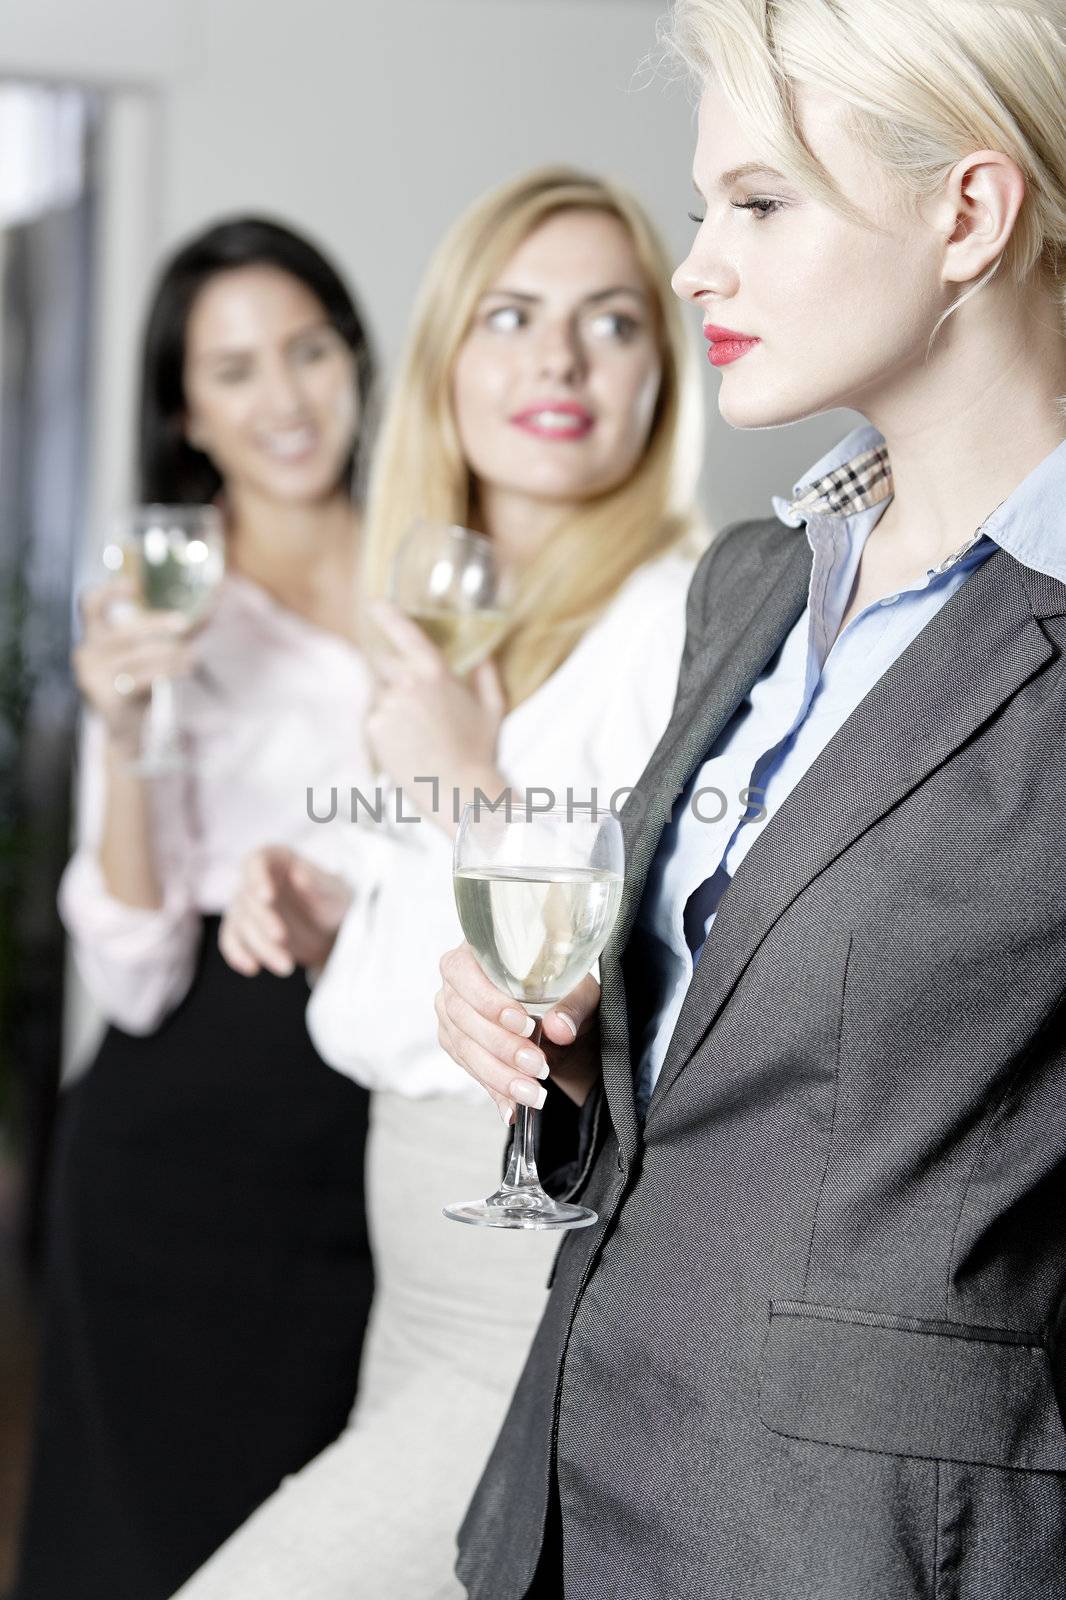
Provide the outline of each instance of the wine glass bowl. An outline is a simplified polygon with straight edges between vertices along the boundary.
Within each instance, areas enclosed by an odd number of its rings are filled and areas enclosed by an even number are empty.
[[[444,656],[450,670],[463,677],[494,651],[506,629],[512,597],[511,577],[498,563],[492,539],[457,525],[421,521],[414,524],[398,548],[390,573],[389,598],[419,625]]]
[[[457,906],[464,933],[492,982],[512,995],[534,1016],[541,1016],[578,985],[600,953],[616,914],[622,879],[603,869],[573,867],[564,869],[531,865],[504,867],[468,867],[456,871],[454,881]]]
[[[194,623],[205,616],[225,571],[225,546],[222,519],[216,507],[208,505],[148,505],[134,508],[122,516],[116,537],[103,551],[103,563],[109,573],[133,578],[139,602],[145,610],[178,612]],[[183,769],[186,764],[178,725],[175,685],[168,677],[153,678],[139,752],[132,769],[142,776],[156,776]]]
[[[532,811],[519,799],[502,812],[473,804],[465,809],[455,844],[454,884],[459,918],[466,938],[490,980],[538,1019],[532,1043],[540,1042],[540,1018],[570,993],[590,971],[608,940],[619,908],[624,874],[623,838],[617,818],[590,805]],[[481,1226],[534,1229],[563,1229],[589,1226],[597,1220],[595,1211],[552,1199],[540,1184],[534,1153],[535,1112],[519,1104],[506,1178],[502,1187],[483,1200],[457,1203],[444,1208],[449,1219]]]
[[[132,577],[137,585],[139,601],[146,610],[175,610],[195,620],[205,612],[224,571],[224,550],[221,520],[214,507],[159,507],[145,507],[131,514],[122,541],[109,544],[104,551],[103,562],[110,572]]]

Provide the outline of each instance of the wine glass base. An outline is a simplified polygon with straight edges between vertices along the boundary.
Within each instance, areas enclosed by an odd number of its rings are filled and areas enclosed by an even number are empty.
[[[543,1231],[576,1229],[590,1226],[598,1220],[597,1213],[588,1208],[554,1200],[541,1189],[499,1190],[485,1199],[459,1202],[444,1208],[443,1215],[452,1220],[472,1226]]]

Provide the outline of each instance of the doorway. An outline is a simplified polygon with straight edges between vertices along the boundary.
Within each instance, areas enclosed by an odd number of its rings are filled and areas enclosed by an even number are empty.
[[[62,1051],[64,942],[56,910],[56,888],[69,848],[71,767],[78,710],[69,667],[75,577],[84,541],[88,499],[90,338],[94,287],[99,97],[79,87],[0,79],[0,1593],[10,1580],[29,1429],[34,1337],[31,1285],[39,1263],[47,1163]]]

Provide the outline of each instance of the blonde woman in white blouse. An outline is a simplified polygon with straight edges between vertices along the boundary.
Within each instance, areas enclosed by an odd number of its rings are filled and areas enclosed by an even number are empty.
[[[288,972],[246,984],[219,957],[217,918],[234,894],[242,855],[258,841],[297,839],[306,828],[305,785],[367,781],[372,769],[361,730],[372,682],[352,630],[361,514],[352,488],[372,370],[365,332],[348,290],[314,245],[274,223],[247,217],[217,224],[181,248],[160,274],[147,324],[141,410],[140,493],[146,501],[219,501],[225,514],[228,570],[214,614],[192,635],[174,615],[135,611],[121,583],[89,593],[75,670],[90,714],[82,754],[78,848],[62,882],[61,909],[81,975],[110,1025],[91,1067],[63,1093],[52,1189],[38,1423],[17,1593],[26,1600],[164,1600],[273,1487],[333,1439],[350,1412],[372,1283],[361,1174],[368,1097],[326,1067],[307,1037],[298,939]],[[180,722],[189,747],[189,771],[148,781],[131,770],[150,681],[157,673],[181,673]]]
[[[356,1410],[342,1438],[271,1498],[184,1589],[181,1600],[439,1600],[463,1593],[452,1575],[455,1532],[504,1410],[540,1313],[555,1240],[544,1234],[494,1234],[445,1223],[442,1204],[484,1190],[502,1158],[503,1137],[491,1105],[438,1047],[433,1006],[439,952],[459,937],[451,885],[452,796],[538,786],[605,798],[637,779],[670,714],[684,635],[686,594],[697,540],[693,505],[701,422],[698,385],[662,249],[641,208],[622,190],[566,169],[536,172],[487,197],[457,224],[429,267],[375,470],[367,523],[368,592],[381,594],[397,543],[417,515],[477,527],[491,536],[520,588],[512,628],[493,660],[462,683],[415,625],[387,604],[375,607],[375,622],[389,642],[367,731],[381,769],[423,815],[419,824],[381,826],[343,816],[313,830],[317,857],[331,839],[341,878],[317,870],[290,848],[255,852],[223,928],[222,947],[241,970],[285,968],[295,930],[318,924],[321,968],[308,1009],[309,1029],[325,1059],[373,1092],[367,1175],[376,1293]],[[440,778],[439,807],[416,777]]]

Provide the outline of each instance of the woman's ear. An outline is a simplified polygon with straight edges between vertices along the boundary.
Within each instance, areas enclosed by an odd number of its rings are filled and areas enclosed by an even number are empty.
[[[1026,194],[1025,179],[1016,161],[998,151],[977,151],[956,164],[948,174],[936,203],[936,225],[942,229],[945,240],[942,275],[945,283],[969,284],[976,281],[1002,257],[1011,239]]]

